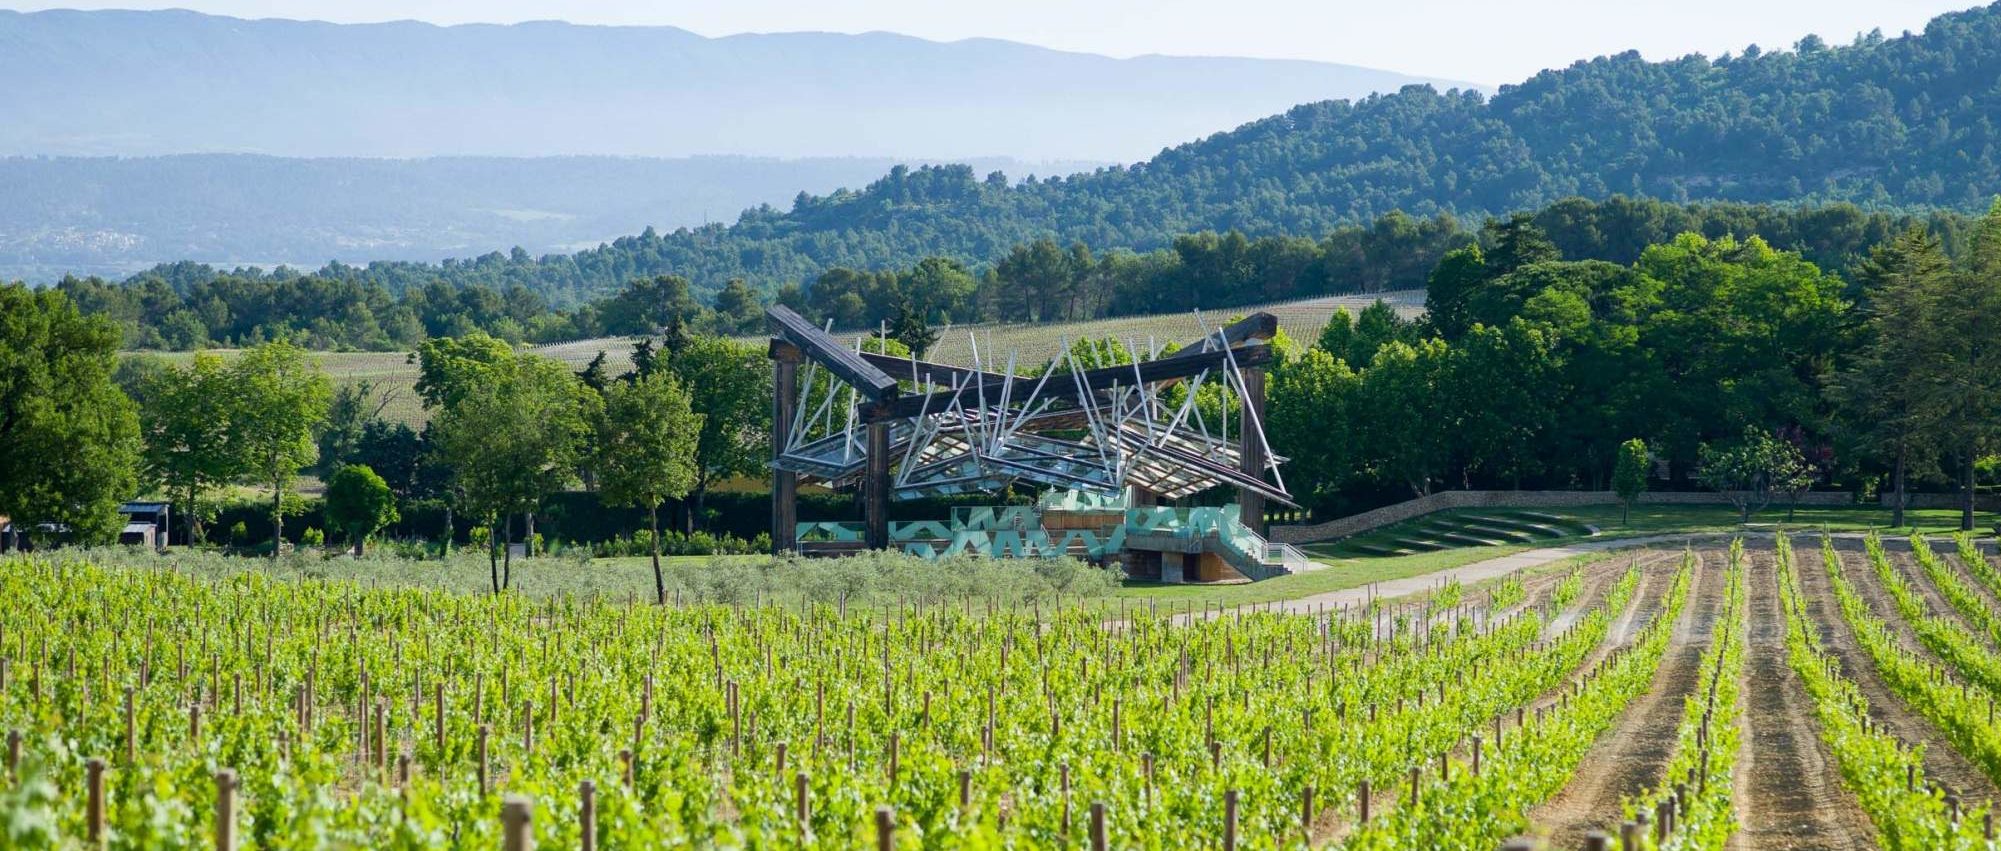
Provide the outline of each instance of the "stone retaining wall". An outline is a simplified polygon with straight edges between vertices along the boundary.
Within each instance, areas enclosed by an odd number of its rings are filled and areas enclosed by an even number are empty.
[[[1291,544],[1303,544],[1345,537],[1444,510],[1471,508],[1569,508],[1619,504],[1617,493],[1610,491],[1444,491],[1428,496],[1317,524],[1273,526],[1269,531],[1268,540]],[[1724,505],[1730,502],[1723,494],[1704,492],[1648,492],[1641,495],[1639,503],[1645,505]],[[1804,494],[1799,505],[1834,506],[1853,504],[1853,497],[1847,492],[1829,491]],[[1784,505],[1786,500],[1778,499],[1773,505]]]
[[[1906,507],[1917,509],[1960,509],[1962,496],[1956,493],[1906,493]],[[2001,494],[1981,494],[1976,496],[1976,509],[1984,511],[2001,511]],[[1892,507],[1893,493],[1884,493],[1879,501],[1884,508]]]

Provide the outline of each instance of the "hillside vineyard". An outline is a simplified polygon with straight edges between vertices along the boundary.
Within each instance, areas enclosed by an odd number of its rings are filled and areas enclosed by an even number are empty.
[[[896,846],[1214,847],[1487,848],[1532,825],[1653,832],[1664,848],[1719,848],[1736,829],[1755,837],[1785,825],[1771,773],[1820,750],[1841,774],[1776,781],[1835,784],[1813,819],[1865,818],[1889,847],[1982,848],[2001,737],[1970,659],[1994,660],[1946,611],[1925,615],[1971,655],[1959,659],[1901,639],[1920,619],[1874,615],[1866,598],[1948,570],[1984,599],[2000,591],[1994,570],[1968,542],[1952,556],[1888,549],[1873,537],[1796,552],[1788,540],[1623,555],[1503,585],[1449,606],[1383,601],[1360,609],[1288,611],[1120,609],[1098,605],[1000,611],[981,599],[911,601],[879,611],[765,605],[652,607],[621,600],[478,597],[244,576],[224,582],[43,560],[0,565],[0,586],[17,605],[0,614],[0,720],[8,729],[9,800],[24,848],[107,835],[116,847],[204,847],[219,830],[262,848],[298,839],[368,847],[492,846],[504,839],[503,800],[528,805],[527,830],[549,847],[650,844],[855,846],[887,830]],[[1625,796],[1593,778],[1603,758],[1645,777]],[[1781,747],[1767,727],[1813,732]]]

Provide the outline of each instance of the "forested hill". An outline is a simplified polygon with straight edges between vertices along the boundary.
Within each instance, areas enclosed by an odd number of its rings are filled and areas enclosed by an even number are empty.
[[[54,281],[68,274],[121,278],[165,261],[197,260],[224,267],[239,265],[315,267],[334,259],[434,261],[519,246],[532,253],[574,251],[652,224],[669,228],[733,218],[747,206],[787,202],[802,190],[820,192],[867,183],[906,159],[849,157],[788,159],[741,157],[646,158],[612,157],[283,158],[240,154],[191,154],[159,157],[0,157],[0,280]],[[1014,173],[1066,173],[1099,164],[979,159],[976,168]],[[567,297],[554,287],[542,294],[560,301]]]
[[[1503,89],[1495,96],[1417,86],[1356,101],[1320,101],[1165,151],[1151,161],[1054,180],[1018,183],[963,167],[897,169],[860,191],[798,197],[789,210],[753,208],[732,225],[629,237],[576,255],[533,259],[500,255],[444,268],[446,280],[580,292],[610,290],[632,277],[660,273],[683,274],[708,293],[737,276],[764,290],[809,280],[825,267],[900,268],[933,254],[986,264],[1016,244],[1047,236],[1097,249],[1162,247],[1176,234],[1205,230],[1313,236],[1398,209],[1421,216],[1447,211],[1466,217],[1535,207],[1565,196],[1641,195],[1668,199],[1849,200],[1870,206],[1978,208],[2001,188],[1994,116],[2001,100],[2001,6],[1938,17],[1923,34],[1864,38],[1837,48],[1810,37],[1790,49],[1648,63],[1632,53],[1582,62]],[[436,268],[405,265],[361,273],[393,288],[437,276]]]
[[[1163,248],[1177,235],[1205,230],[1320,237],[1342,223],[1366,222],[1395,209],[1421,216],[1449,211],[1465,218],[1538,206],[1565,196],[1643,195],[1671,200],[1854,201],[1868,206],[1978,208],[2001,189],[1994,116],[2001,99],[2001,6],[1942,16],[1917,35],[1864,38],[1837,48],[1808,37],[1792,49],[1650,63],[1630,54],[1581,62],[1487,96],[1421,86],[1355,101],[1316,102],[1169,150],[1146,162],[1053,180],[1018,182],[961,166],[895,170],[859,191],[799,196],[788,210],[756,207],[732,225],[646,233],[573,255],[494,254],[446,265],[398,264],[337,268],[338,276],[403,289],[437,280],[573,294],[612,291],[635,277],[682,274],[707,294],[738,276],[766,292],[811,279],[826,268],[904,268],[929,255],[987,265],[1016,245],[1047,236],[1099,250]]]

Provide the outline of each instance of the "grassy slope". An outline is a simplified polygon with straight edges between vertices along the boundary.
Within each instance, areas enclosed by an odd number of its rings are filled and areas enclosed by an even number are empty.
[[[1022,365],[1041,365],[1061,349],[1064,342],[1085,338],[1114,337],[1144,349],[1150,338],[1162,344],[1185,341],[1202,336],[1202,325],[1193,314],[1164,314],[1045,325],[979,325],[942,329],[940,344],[929,358],[949,363],[971,364],[967,331],[978,335],[984,359],[989,347],[1004,359],[1010,347],[1016,351]],[[370,381],[380,394],[390,394],[384,417],[416,425],[426,418],[413,390],[417,370],[406,352],[325,352],[314,355],[339,385]],[[1231,308],[1201,317],[1212,326],[1230,316],[1261,309],[1276,314],[1287,334],[1304,345],[1314,340],[1338,307],[1356,311],[1376,300],[1376,295],[1320,298],[1266,306]],[[527,350],[560,360],[580,370],[600,351],[606,352],[608,369],[615,375],[630,368],[630,349],[637,338],[605,338],[532,347]],[[1421,310],[1423,295],[1420,291],[1382,294],[1409,315]],[[189,353],[165,353],[160,356],[177,363],[191,357]],[[227,358],[234,350],[217,350]],[[839,335],[850,341],[855,335]]]

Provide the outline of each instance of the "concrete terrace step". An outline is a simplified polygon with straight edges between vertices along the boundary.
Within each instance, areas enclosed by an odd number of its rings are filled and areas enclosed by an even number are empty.
[[[1463,526],[1466,531],[1494,536],[1502,539],[1501,543],[1529,543],[1538,540],[1537,536],[1527,531],[1475,523]]]

